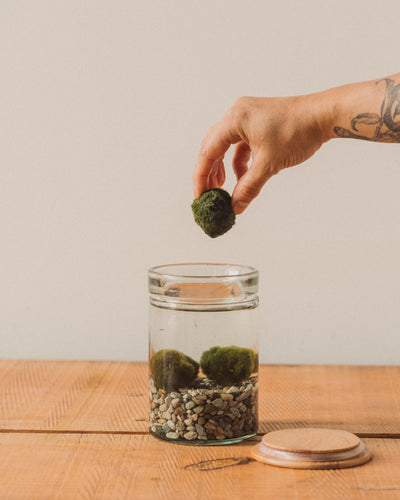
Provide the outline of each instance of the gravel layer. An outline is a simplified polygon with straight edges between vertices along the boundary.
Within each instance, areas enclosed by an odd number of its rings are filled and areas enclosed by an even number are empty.
[[[162,389],[157,389],[152,378],[149,379],[150,410],[150,432],[165,440],[198,441],[218,441],[251,435],[257,432],[258,409],[257,404],[258,381],[256,375],[237,385],[229,387],[223,387],[218,385],[206,378],[198,378],[191,388],[180,389],[172,392],[167,392]]]

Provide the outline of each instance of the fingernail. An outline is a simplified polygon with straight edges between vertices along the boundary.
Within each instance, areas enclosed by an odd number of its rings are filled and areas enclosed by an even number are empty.
[[[247,207],[249,204],[249,203],[241,201],[237,202],[233,205],[233,209],[235,213],[235,214],[239,214],[243,212]]]

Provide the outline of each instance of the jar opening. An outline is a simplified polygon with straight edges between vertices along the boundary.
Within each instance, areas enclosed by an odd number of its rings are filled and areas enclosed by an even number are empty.
[[[149,288],[152,304],[155,300],[164,302],[164,307],[173,306],[174,303],[199,304],[232,304],[257,302],[258,280],[258,272],[254,267],[233,264],[203,263],[186,263],[157,266],[149,269]]]
[[[218,278],[246,276],[254,275],[258,277],[258,272],[254,267],[244,265],[221,263],[180,263],[178,264],[172,264],[156,266],[149,269],[149,274],[167,277],[196,278],[205,278],[213,279]]]

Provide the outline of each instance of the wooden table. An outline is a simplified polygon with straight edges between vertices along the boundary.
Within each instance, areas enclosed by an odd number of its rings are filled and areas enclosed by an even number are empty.
[[[200,447],[176,445],[160,441],[149,435],[147,423],[148,407],[147,368],[146,363],[69,361],[32,361],[4,360],[0,363],[0,499],[88,499],[93,498],[116,499],[285,499],[400,499],[400,367],[324,366],[260,366],[260,436],[237,445]],[[321,471],[285,469],[261,464],[249,458],[251,448],[259,441],[262,434],[272,430],[314,426],[348,430],[360,436],[373,454],[373,461],[357,468]]]

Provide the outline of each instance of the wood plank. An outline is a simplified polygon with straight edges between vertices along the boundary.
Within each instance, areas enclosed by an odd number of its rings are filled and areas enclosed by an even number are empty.
[[[162,442],[147,435],[48,434],[2,433],[0,437],[0,498],[21,499],[129,498],[142,499],[231,499],[302,499],[325,500],[341,498],[350,499],[369,499],[373,498],[398,499],[400,495],[400,476],[397,471],[400,460],[400,441],[393,439],[363,439],[373,454],[373,461],[356,468],[321,471],[285,469],[262,464],[249,459],[251,447],[255,445],[255,441],[232,446],[200,447],[176,445]]]
[[[147,363],[74,361],[19,361],[5,360],[0,362],[0,429],[57,430],[83,431],[144,432],[148,431],[148,408]]]
[[[326,427],[345,430],[362,435],[385,435],[400,436],[400,367],[392,366],[351,366],[329,365],[269,366],[263,365],[260,371],[260,432],[297,427]]]
[[[147,363],[85,361],[26,361],[4,360],[0,362],[0,430],[52,430],[86,432],[147,432],[148,404],[147,381]],[[327,427],[346,430],[362,435],[383,435],[400,436],[400,367],[332,366],[306,365],[293,366],[275,365],[260,365],[260,382],[259,433],[285,428],[306,427]]]

